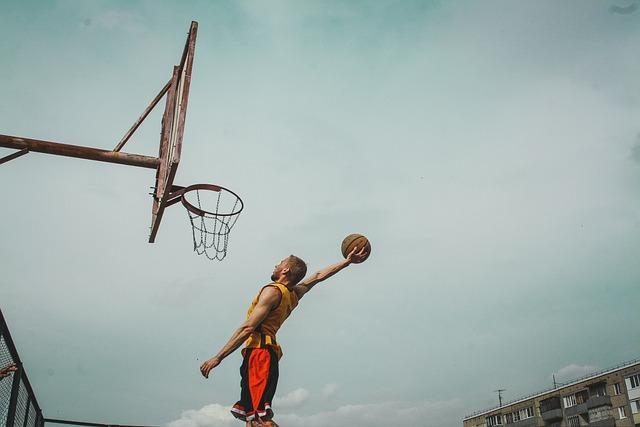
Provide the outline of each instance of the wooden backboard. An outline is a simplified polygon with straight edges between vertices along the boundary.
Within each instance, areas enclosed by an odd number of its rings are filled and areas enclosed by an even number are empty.
[[[198,23],[192,21],[180,64],[174,67],[170,86],[167,92],[166,104],[162,120],[162,126],[159,156],[160,162],[157,170],[153,198],[151,229],[149,239],[150,244],[154,242],[170,194],[172,190],[174,180],[180,159],[192,71]]]

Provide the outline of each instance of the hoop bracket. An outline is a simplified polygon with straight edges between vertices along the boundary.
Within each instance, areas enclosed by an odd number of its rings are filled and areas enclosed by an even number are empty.
[[[165,204],[165,207],[171,206],[174,204],[179,203],[180,199],[184,193],[186,187],[174,185],[172,185],[170,190],[169,195]]]

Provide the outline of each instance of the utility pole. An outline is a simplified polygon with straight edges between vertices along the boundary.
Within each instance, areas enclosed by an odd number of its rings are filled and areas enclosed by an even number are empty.
[[[505,389],[498,389],[493,391],[498,393],[499,403],[499,407],[502,407],[502,392],[507,390]]]

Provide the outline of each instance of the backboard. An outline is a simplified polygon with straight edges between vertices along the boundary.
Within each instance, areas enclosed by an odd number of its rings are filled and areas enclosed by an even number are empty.
[[[157,170],[153,195],[152,218],[149,242],[153,244],[173,187],[173,183],[180,160],[185,121],[197,34],[198,23],[192,21],[180,64],[174,67],[171,81],[167,92],[166,103],[162,121],[159,156],[160,161]]]

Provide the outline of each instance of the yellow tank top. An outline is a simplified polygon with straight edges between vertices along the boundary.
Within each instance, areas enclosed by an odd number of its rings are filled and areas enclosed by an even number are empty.
[[[253,300],[247,313],[247,317],[250,316],[258,302],[259,297],[261,293],[266,287],[271,286],[275,287],[281,291],[281,299],[279,305],[272,310],[254,332],[250,336],[247,340],[245,347],[250,348],[272,346],[278,356],[279,360],[282,356],[282,350],[276,341],[276,333],[293,310],[298,304],[298,298],[295,292],[288,289],[285,285],[276,282],[265,286],[261,289]]]

